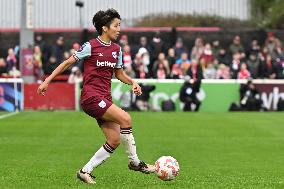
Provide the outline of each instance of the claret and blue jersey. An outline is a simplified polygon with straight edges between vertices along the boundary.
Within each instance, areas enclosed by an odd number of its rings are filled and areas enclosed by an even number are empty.
[[[113,42],[107,43],[103,41],[98,37],[87,42],[82,45],[81,49],[75,52],[73,56],[78,60],[83,60],[84,68],[84,72],[83,87],[81,97],[81,102],[93,96],[111,97],[111,81],[113,74],[114,69],[118,69],[123,68],[122,55],[120,46]]]

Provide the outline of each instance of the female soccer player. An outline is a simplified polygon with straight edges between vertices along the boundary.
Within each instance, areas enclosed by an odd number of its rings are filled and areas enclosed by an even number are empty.
[[[122,53],[120,46],[111,41],[116,40],[120,32],[120,21],[121,21],[119,13],[113,9],[109,9],[105,11],[98,11],[93,18],[93,23],[99,35],[98,37],[87,42],[82,45],[81,49],[77,51],[68,59],[59,65],[53,72],[39,87],[37,93],[44,96],[50,82],[70,66],[80,60],[84,59],[84,73],[83,86],[80,103],[83,110],[90,116],[96,119],[100,127],[106,138],[105,144],[98,150],[84,167],[78,171],[77,176],[78,178],[87,183],[94,184],[95,182],[94,178],[91,174],[94,168],[95,168],[104,162],[111,155],[121,142],[125,146],[129,161],[128,166],[130,170],[139,171],[148,174],[154,171],[154,167],[145,163],[139,159],[136,150],[135,140],[132,133],[131,118],[129,114],[114,104],[113,105],[111,94],[111,79],[114,73],[117,79],[127,84],[132,85],[133,92],[137,95],[141,95],[142,93],[140,86],[123,72]]]

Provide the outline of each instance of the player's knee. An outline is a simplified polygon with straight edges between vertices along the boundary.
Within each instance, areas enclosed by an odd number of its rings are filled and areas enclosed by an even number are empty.
[[[131,127],[131,118],[129,114],[127,113],[125,113],[122,117],[121,119],[122,123],[123,126],[127,127]]]

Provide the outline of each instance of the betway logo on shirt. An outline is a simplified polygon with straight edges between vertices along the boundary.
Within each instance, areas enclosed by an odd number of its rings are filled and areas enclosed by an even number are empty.
[[[103,61],[101,62],[97,60],[97,66],[106,66],[114,68],[116,64],[117,63],[113,63],[108,61]]]

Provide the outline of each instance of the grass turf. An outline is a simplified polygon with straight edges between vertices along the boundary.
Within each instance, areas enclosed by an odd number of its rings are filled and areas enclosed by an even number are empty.
[[[24,112],[14,116],[0,120],[0,188],[123,188],[234,188],[284,188],[284,121],[282,113],[132,113],[134,132],[138,149],[139,157],[147,162],[153,163],[159,156],[170,155],[176,158],[179,162],[181,169],[180,174],[175,181],[165,182],[160,180],[154,175],[145,175],[127,170],[127,158],[121,145],[108,161],[93,172],[97,177],[97,186],[90,186],[78,181],[75,177],[76,171],[89,160],[92,155],[104,142],[103,136],[94,120],[82,113],[74,112]]]
[[[0,116],[7,114],[9,114],[9,112],[4,112],[0,111]]]

